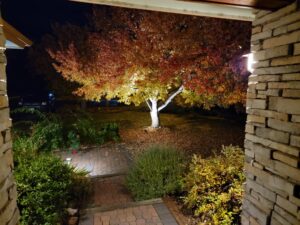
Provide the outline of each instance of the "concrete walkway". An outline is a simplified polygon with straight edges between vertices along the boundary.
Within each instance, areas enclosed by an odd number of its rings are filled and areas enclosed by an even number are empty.
[[[60,156],[64,159],[71,157],[71,164],[78,168],[83,168],[89,170],[92,178],[92,187],[93,189],[86,208],[81,211],[79,225],[178,225],[172,214],[162,201],[161,199],[156,199],[151,201],[135,202],[128,191],[125,186],[125,175],[131,163],[130,156],[122,144],[114,144],[111,146],[106,146],[87,150],[74,154],[67,152],[61,153]]]

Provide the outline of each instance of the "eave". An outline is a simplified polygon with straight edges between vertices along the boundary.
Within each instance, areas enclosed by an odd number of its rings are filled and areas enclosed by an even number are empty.
[[[26,37],[20,32],[2,18],[0,18],[0,25],[1,25],[3,29],[4,35],[6,39],[5,47],[9,49],[23,49],[32,45],[32,41]]]
[[[181,1],[173,0],[70,0],[72,1],[89,3],[96,4],[107,5],[121,7],[139,9],[146,10],[159,11],[163,12],[183,14],[201,16],[220,18],[241,20],[248,21],[253,21],[255,17],[255,9],[247,7],[235,6],[204,2]]]

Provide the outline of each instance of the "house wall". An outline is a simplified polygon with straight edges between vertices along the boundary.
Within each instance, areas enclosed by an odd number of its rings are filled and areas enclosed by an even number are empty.
[[[294,3],[275,12],[258,11],[253,26],[251,41],[252,45],[251,49],[257,62],[253,65],[255,69],[249,79],[249,85],[247,99],[247,119],[245,145],[245,153],[246,157],[245,168],[247,179],[245,187],[246,192],[243,203],[242,224],[247,225],[292,225],[300,225],[300,171],[299,167],[300,139],[300,13],[298,4]],[[11,121],[9,117],[8,99],[6,93],[6,75],[5,71],[6,61],[4,53],[4,47],[5,39],[0,25],[0,225],[17,225],[19,214],[16,203],[17,194],[12,172],[13,167],[11,134],[10,133]]]
[[[251,43],[251,50],[254,55],[254,70],[249,79],[247,95],[247,118],[245,144],[245,152],[246,156],[245,169],[247,180],[245,187],[245,195],[243,203],[242,224],[247,225],[259,224],[264,225],[300,225],[300,169],[299,165],[300,143],[300,14],[299,1],[275,12],[258,11],[253,24]]]
[[[16,200],[17,198],[16,185],[15,185],[12,172],[13,168],[12,145],[10,129],[11,125],[11,121],[9,117],[8,99],[7,95],[6,86],[6,58],[4,53],[5,49],[5,38],[3,34],[2,25],[0,25],[0,225],[14,225],[18,223],[19,216],[19,212],[17,208]]]

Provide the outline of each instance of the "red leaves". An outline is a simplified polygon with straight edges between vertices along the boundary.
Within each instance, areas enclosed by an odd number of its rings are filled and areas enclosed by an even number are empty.
[[[184,84],[185,88],[200,95],[207,95],[216,96],[216,104],[223,102],[236,102],[243,101],[240,97],[245,89],[244,80],[237,78],[237,73],[244,72],[245,65],[239,64],[237,59],[245,49],[249,48],[249,36],[250,26],[241,22],[161,13],[132,10],[105,8],[99,8],[99,10],[95,9],[91,18],[91,28],[82,30],[84,39],[74,36],[74,41],[68,44],[64,43],[60,48],[49,51],[52,58],[56,61],[55,68],[67,79],[78,83],[83,86],[77,93],[88,98],[99,98],[99,95],[118,95],[123,99],[137,93],[141,95],[131,99],[137,103],[152,96],[158,96],[163,101],[168,94],[161,94],[162,86],[169,90]],[[140,78],[136,80],[135,75],[139,74]],[[232,95],[238,96],[234,99]],[[139,92],[132,90],[133,85],[135,90]]]

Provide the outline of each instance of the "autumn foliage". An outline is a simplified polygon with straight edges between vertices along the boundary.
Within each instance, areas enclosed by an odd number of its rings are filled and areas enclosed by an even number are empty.
[[[168,105],[176,95],[181,96],[176,98],[178,103],[188,105],[197,105],[209,108],[216,105],[225,106],[245,101],[245,95],[247,75],[245,68],[245,59],[241,57],[249,50],[250,24],[244,22],[171,14],[115,8],[106,8],[100,7],[93,10],[88,27],[80,29],[77,26],[78,35],[74,35],[73,40],[69,42],[64,41],[61,36],[57,38],[58,47],[47,49],[51,56],[55,60],[54,67],[66,80],[77,82],[80,86],[74,93],[91,100],[98,100],[102,97],[111,98],[116,98],[125,103],[139,105],[146,102],[151,110],[158,112]]]

